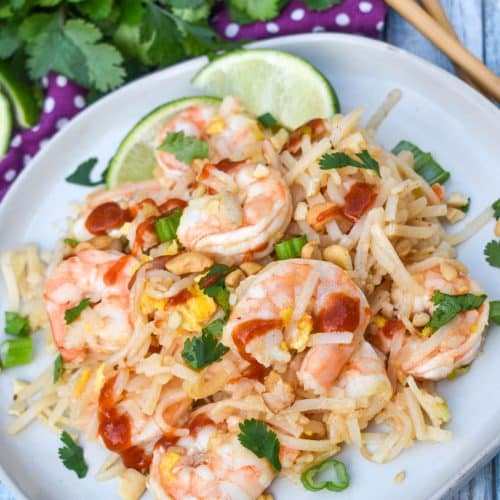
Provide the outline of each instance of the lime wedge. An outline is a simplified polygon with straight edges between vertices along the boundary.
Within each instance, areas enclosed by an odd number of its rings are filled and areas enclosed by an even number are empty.
[[[232,95],[238,97],[249,111],[259,116],[265,113],[270,113],[280,122],[289,128],[293,129],[313,118],[329,117],[339,111],[339,103],[334,89],[323,75],[308,62],[296,56],[281,51],[260,49],[233,51],[214,60],[201,69],[192,80],[192,84],[210,94],[221,97]]]
[[[109,188],[128,182],[135,182],[152,178],[156,162],[154,151],[155,138],[163,124],[171,117],[189,106],[219,103],[219,99],[210,97],[190,97],[169,102],[156,108],[140,120],[122,141],[110,162],[106,176],[106,183]]]
[[[5,96],[0,92],[0,159],[2,159],[8,149],[10,139],[12,130],[12,117],[9,102]]]
[[[14,112],[18,125],[24,128],[31,128],[38,122],[41,108],[39,99],[37,99],[37,90],[35,86],[27,82],[17,68],[13,65],[4,62],[0,62],[0,86],[11,100]]]

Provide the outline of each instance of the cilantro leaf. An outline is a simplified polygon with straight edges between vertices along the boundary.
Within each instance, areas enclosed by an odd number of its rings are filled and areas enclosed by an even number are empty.
[[[172,153],[178,160],[186,164],[190,165],[194,159],[199,159],[208,158],[208,146],[206,142],[191,136],[186,136],[182,130],[178,132],[168,132],[163,142],[158,148],[160,150]]]
[[[341,168],[349,166],[352,166],[365,169],[372,170],[380,177],[379,165],[377,161],[371,156],[367,150],[364,150],[356,155],[358,160],[352,158],[346,154],[341,152],[324,154],[319,161],[320,167],[323,170],[328,170],[334,168]]]
[[[90,306],[90,299],[85,298],[77,305],[72,308],[66,310],[64,315],[65,323],[70,324],[76,320],[80,315],[83,310]]]
[[[0,59],[6,59],[16,52],[22,44],[22,40],[19,38],[17,26],[14,22],[11,22],[0,25]]]
[[[279,457],[280,444],[275,432],[268,429],[267,425],[263,422],[254,418],[247,419],[239,425],[240,431],[238,438],[241,445],[253,452],[258,458],[267,458],[276,471],[281,471],[281,465]]]
[[[55,383],[61,378],[63,369],[63,359],[61,355],[58,355],[54,362],[53,378],[53,382]]]
[[[275,18],[281,9],[284,3],[277,0],[229,0],[228,2],[230,16],[235,20],[244,24],[248,24],[255,21],[266,21]]]
[[[143,11],[140,29],[140,40],[143,46],[147,47],[146,51],[151,64],[159,66],[167,66],[180,60],[185,56],[182,44],[180,43],[181,35],[173,18],[163,9],[152,3],[148,3]]]
[[[449,295],[436,290],[432,297],[432,302],[438,306],[434,311],[428,326],[434,329],[438,329],[452,320],[460,313],[470,310],[476,309],[480,307],[486,299],[486,295],[476,295],[468,293],[459,295]]]
[[[497,301],[491,301],[490,303],[489,320],[492,321],[497,324],[500,325],[500,300],[495,300]]]
[[[98,28],[93,24],[80,20],[70,20],[65,25],[64,29],[66,37],[73,41],[85,58],[88,73],[88,77],[93,87],[98,90],[105,91],[110,90],[119,86],[123,83],[125,75],[122,65],[123,59],[121,55],[115,47],[106,43],[96,43],[101,39],[102,35]]]
[[[341,4],[343,0],[303,0],[307,8],[313,11],[320,11],[325,10],[335,5],[337,5]]]
[[[211,335],[215,337],[219,337],[222,334],[223,328],[225,324],[225,319],[223,318],[219,318],[208,324],[205,328],[201,329],[203,334]]]
[[[24,317],[15,312],[7,311],[5,313],[5,332],[10,335],[17,336],[28,336],[31,332],[31,328],[27,317]]]
[[[62,442],[65,446],[59,448],[58,453],[59,457],[66,468],[75,472],[80,479],[85,477],[88,471],[88,467],[85,461],[82,448],[76,444],[69,434],[65,431],[63,431],[60,438]]]
[[[106,43],[96,43],[102,38],[102,34],[96,26],[80,19],[74,19],[64,22],[64,15],[61,11],[51,14],[34,14],[23,21],[20,28],[20,35],[27,42],[28,64],[31,77],[35,79],[44,76],[48,71],[53,70],[63,74],[86,87],[92,86],[99,90],[106,91],[121,85],[124,79],[125,74],[122,66],[123,58],[115,47]]]
[[[90,177],[93,169],[97,164],[99,160],[95,157],[92,157],[79,164],[73,173],[66,177],[65,180],[70,183],[86,186],[94,186],[105,183],[104,175],[102,175],[100,179],[96,181],[92,181]]]
[[[109,16],[111,12],[113,5],[113,0],[82,0],[84,1],[79,1],[76,5],[77,10],[90,19],[94,21],[102,20]]]
[[[235,268],[222,264],[214,264],[203,277],[199,282],[199,286],[210,296],[215,296],[215,291],[210,290],[214,287],[219,287],[224,286],[224,278]],[[210,289],[208,292],[205,290]]]
[[[185,341],[182,353],[182,357],[191,368],[200,369],[220,359],[229,349],[210,334],[205,332],[200,336],[187,339]]]
[[[191,0],[193,1],[185,0],[167,0],[172,8],[172,11],[175,16],[185,21],[194,23],[207,21],[210,15],[212,4],[211,0]]]
[[[266,112],[258,117],[258,120],[260,124],[267,128],[271,128],[275,127],[279,124],[278,123],[274,116],[270,113]]]
[[[494,216],[496,220],[500,219],[500,199],[499,197],[492,205],[492,207],[494,211]]]
[[[491,266],[500,268],[500,240],[492,240],[485,246],[484,252],[487,261]]]

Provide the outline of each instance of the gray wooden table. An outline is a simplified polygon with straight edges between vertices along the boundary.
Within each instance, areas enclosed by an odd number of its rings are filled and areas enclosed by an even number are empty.
[[[453,24],[462,43],[478,57],[486,62],[489,67],[498,75],[500,74],[500,0],[441,0]],[[385,39],[395,45],[406,49],[419,55],[452,72],[453,68],[448,59],[398,15],[391,11],[388,18],[385,30]],[[496,500],[500,498],[500,455],[480,470],[470,482],[453,494],[448,496],[445,500]],[[13,498],[0,482],[0,500],[13,500]]]
[[[500,0],[440,0],[445,9],[462,43],[479,58],[483,60],[496,74],[500,76]],[[448,59],[397,14],[390,12],[385,31],[385,37],[388,42],[417,54],[452,72],[453,68]],[[500,454],[495,459],[478,471],[470,482],[464,485],[455,493],[446,497],[446,500],[496,500],[500,498]]]

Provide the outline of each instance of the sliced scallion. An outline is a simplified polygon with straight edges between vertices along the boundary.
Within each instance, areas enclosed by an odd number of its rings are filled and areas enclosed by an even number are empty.
[[[330,491],[339,492],[345,490],[350,484],[350,477],[344,463],[335,459],[327,459],[321,463],[310,468],[303,472],[301,476],[301,482],[305,488],[311,491],[319,491],[325,489]],[[330,467],[333,468],[336,474],[337,480],[336,482],[332,481],[328,481],[316,482],[316,476]]]
[[[155,228],[158,238],[161,243],[171,241],[176,239],[176,234],[179,224],[182,213],[182,210],[176,209],[171,215],[158,219],[155,223]]]
[[[400,141],[392,150],[393,154],[397,154],[404,150],[412,152],[414,159],[414,170],[431,185],[438,183],[443,184],[450,177],[450,173],[442,168],[441,165],[436,162],[430,153],[426,153],[409,141]]]
[[[307,236],[303,235],[302,236],[296,237],[276,243],[274,246],[277,258],[281,260],[300,257],[302,249],[307,242]]]
[[[66,310],[64,316],[66,324],[70,324],[76,320],[80,315],[83,310],[90,306],[90,299],[84,298],[80,303],[73,307]]]
[[[29,323],[28,318],[20,315],[16,312],[6,311],[5,314],[5,332],[10,335],[17,336],[26,336],[31,333],[31,329]]]
[[[5,368],[27,364],[31,362],[33,357],[33,342],[31,337],[18,337],[20,338],[6,340],[0,344],[0,359],[1,365]]]

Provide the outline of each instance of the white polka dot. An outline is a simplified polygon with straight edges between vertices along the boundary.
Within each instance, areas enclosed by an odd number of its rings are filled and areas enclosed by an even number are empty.
[[[359,10],[363,13],[367,13],[371,12],[373,8],[373,4],[369,1],[361,1],[359,4]]]
[[[68,81],[66,77],[61,75],[58,75],[56,79],[56,82],[57,86],[61,87],[65,87],[66,86]]]
[[[47,113],[51,113],[54,109],[55,105],[55,101],[53,97],[49,97],[45,100],[44,107],[44,112]]]
[[[42,79],[42,86],[45,88],[47,88],[49,83],[49,81],[47,77],[45,75]]]
[[[293,21],[299,21],[303,19],[305,15],[305,10],[301,8],[299,8],[294,10],[293,10],[290,16]]]
[[[325,27],[321,26],[315,26],[312,28],[312,32],[323,32],[325,31]]]
[[[41,140],[39,144],[40,148],[42,148],[46,146],[46,144],[50,141],[47,139],[43,139],[45,140]]]
[[[74,104],[76,108],[80,109],[84,107],[85,105],[85,100],[83,96],[79,95],[78,95],[74,97]]]
[[[379,21],[376,25],[376,27],[377,31],[381,32],[384,28],[384,21]]]
[[[32,158],[30,155],[27,154],[23,156],[23,165],[26,166]]]
[[[40,128],[40,124],[38,124],[31,129],[34,132],[38,132]]]
[[[230,38],[231,38],[235,37],[238,33],[240,28],[238,24],[234,23],[231,23],[227,25],[225,29],[225,35]]]
[[[348,26],[350,23],[350,18],[347,14],[343,13],[341,13],[336,16],[335,21],[338,26]]]
[[[4,178],[6,182],[10,182],[16,177],[17,173],[14,169],[10,169],[4,174]]]
[[[277,24],[273,22],[270,22],[266,23],[266,28],[267,32],[273,34],[278,33],[280,29],[278,24]]]
[[[14,136],[11,142],[11,146],[14,147],[18,147],[21,145],[22,141],[22,139],[20,135],[18,134]]]
[[[69,121],[69,119],[65,118],[60,118],[56,123],[56,128],[59,130],[63,128]]]

